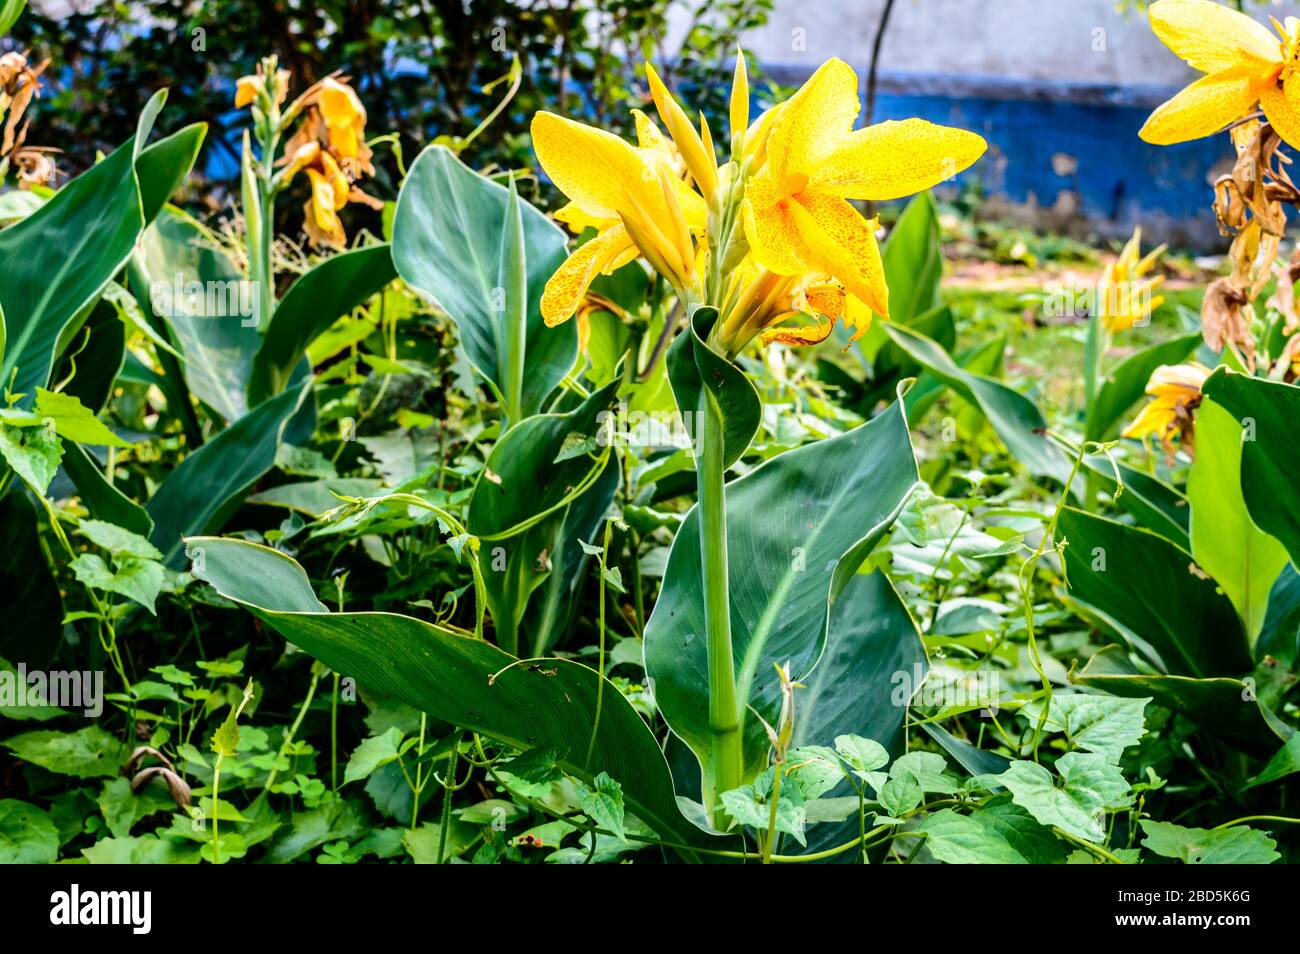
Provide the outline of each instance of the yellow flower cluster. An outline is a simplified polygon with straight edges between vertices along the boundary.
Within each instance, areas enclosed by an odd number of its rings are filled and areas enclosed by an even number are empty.
[[[658,115],[669,133],[666,138],[648,116],[635,112],[638,142],[635,147],[608,132],[547,112],[538,112],[532,123],[533,145],[543,170],[571,203],[556,215],[577,233],[590,226],[597,235],[577,249],[548,282],[540,307],[547,324],[559,324],[578,311],[591,282],[640,256],[664,277],[688,306],[709,305],[719,309],[713,342],[730,357],[752,340],[812,343],[826,339],[838,318],[860,336],[874,313],[888,315],[888,299],[874,221],[864,218],[850,200],[888,200],[923,191],[965,170],[987,149],[979,135],[914,119],[853,129],[860,108],[857,75],[844,61],[830,59],[788,100],[749,122],[749,91],[743,56],[738,57],[730,102],[731,160],[720,165],[708,123],[693,124],[649,63],[646,74]],[[796,318],[811,318],[814,324],[787,325]]]
[[[286,124],[300,118],[299,126],[287,143],[279,163],[285,167],[280,179],[284,186],[300,171],[306,173],[311,183],[311,194],[304,207],[306,232],[312,244],[345,245],[347,238],[338,214],[350,201],[381,209],[382,203],[358,189],[354,183],[363,176],[374,174],[370,150],[365,141],[366,112],[357,94],[343,77],[330,76],[313,85],[292,103],[283,118]],[[260,68],[258,74],[238,79],[235,107],[256,106],[271,95]],[[279,70],[274,84],[277,106],[284,102],[289,78],[288,71]]]

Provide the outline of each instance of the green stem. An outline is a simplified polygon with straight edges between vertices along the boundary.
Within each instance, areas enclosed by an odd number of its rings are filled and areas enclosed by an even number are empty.
[[[336,670],[333,674],[333,683],[331,705],[331,787],[336,792],[338,788],[337,772],[338,762],[338,704],[340,680],[339,674]]]
[[[459,752],[460,733],[456,732],[448,758],[448,774],[444,784],[444,798],[441,812],[438,857],[439,864],[446,863],[450,825],[452,801],[455,788],[455,777]]]
[[[312,673],[308,691],[296,717],[281,745],[274,764],[263,787],[263,795],[269,793],[279,771],[279,759],[286,754],[297,733],[314,697],[321,673],[318,664],[312,666]]]
[[[697,427],[698,453],[696,460],[700,526],[701,556],[705,602],[704,610],[709,682],[709,719],[712,736],[711,761],[705,784],[705,804],[717,825],[719,810],[718,794],[743,785],[743,759],[740,715],[737,700],[734,656],[732,645],[729,592],[728,547],[724,487],[724,441],[721,411],[711,392],[704,388],[701,392]]]

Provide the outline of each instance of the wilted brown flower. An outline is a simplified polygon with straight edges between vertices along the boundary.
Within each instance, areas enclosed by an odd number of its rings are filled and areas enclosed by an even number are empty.
[[[26,54],[11,51],[0,56],[0,118],[3,122],[3,130],[0,134],[0,179],[11,166],[19,169],[19,184],[25,188],[35,184],[50,182],[54,173],[54,166],[48,155],[53,150],[23,147],[29,123],[22,121],[30,102],[39,94],[40,82],[39,77],[48,65],[48,59],[35,67],[31,66]]]

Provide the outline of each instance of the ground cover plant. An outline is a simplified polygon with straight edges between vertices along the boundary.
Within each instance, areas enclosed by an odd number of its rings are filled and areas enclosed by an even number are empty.
[[[418,136],[406,93],[297,50],[269,48],[226,88],[225,147],[153,89],[122,139],[79,169],[41,138],[51,61],[2,37],[28,15],[19,0],[0,0],[0,535],[0,861],[120,863],[907,863],[1268,864],[1295,860],[1300,787],[1300,456],[1288,431],[1300,415],[1300,247],[1287,248],[1286,215],[1300,200],[1287,168],[1300,137],[1293,72],[1300,22],[1265,25],[1209,0],[1158,0],[1149,23],[1171,51],[1207,75],[1154,112],[1141,133],[1152,144],[1229,136],[1238,160],[1208,193],[1231,248],[1221,274],[1143,238],[1088,246],[978,221],[958,179],[990,145],[976,132],[915,120],[863,122],[857,72],[833,57],[789,90],[767,80],[732,42],[768,5],[721,4],[721,21],[697,11],[688,69],[641,57],[594,109],[539,78],[535,51],[503,49],[503,71],[477,80],[482,110],[455,109],[439,136]],[[954,250],[979,263],[1056,256],[1070,266],[1008,290],[952,281]],[[205,156],[229,148],[235,171],[225,189],[207,180]],[[655,34],[659,3],[622,35]]]

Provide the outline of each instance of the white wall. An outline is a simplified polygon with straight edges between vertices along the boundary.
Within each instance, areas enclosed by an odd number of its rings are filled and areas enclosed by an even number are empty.
[[[896,0],[882,50],[881,70],[894,74],[954,74],[974,78],[1130,86],[1180,86],[1195,74],[1153,35],[1144,11],[1116,12],[1116,0]],[[770,24],[745,40],[764,63],[812,68],[835,55],[864,70],[884,0],[778,0]],[[1247,6],[1253,17],[1267,24],[1267,16],[1300,15],[1300,3],[1251,1]],[[800,37],[806,49],[797,49]]]

